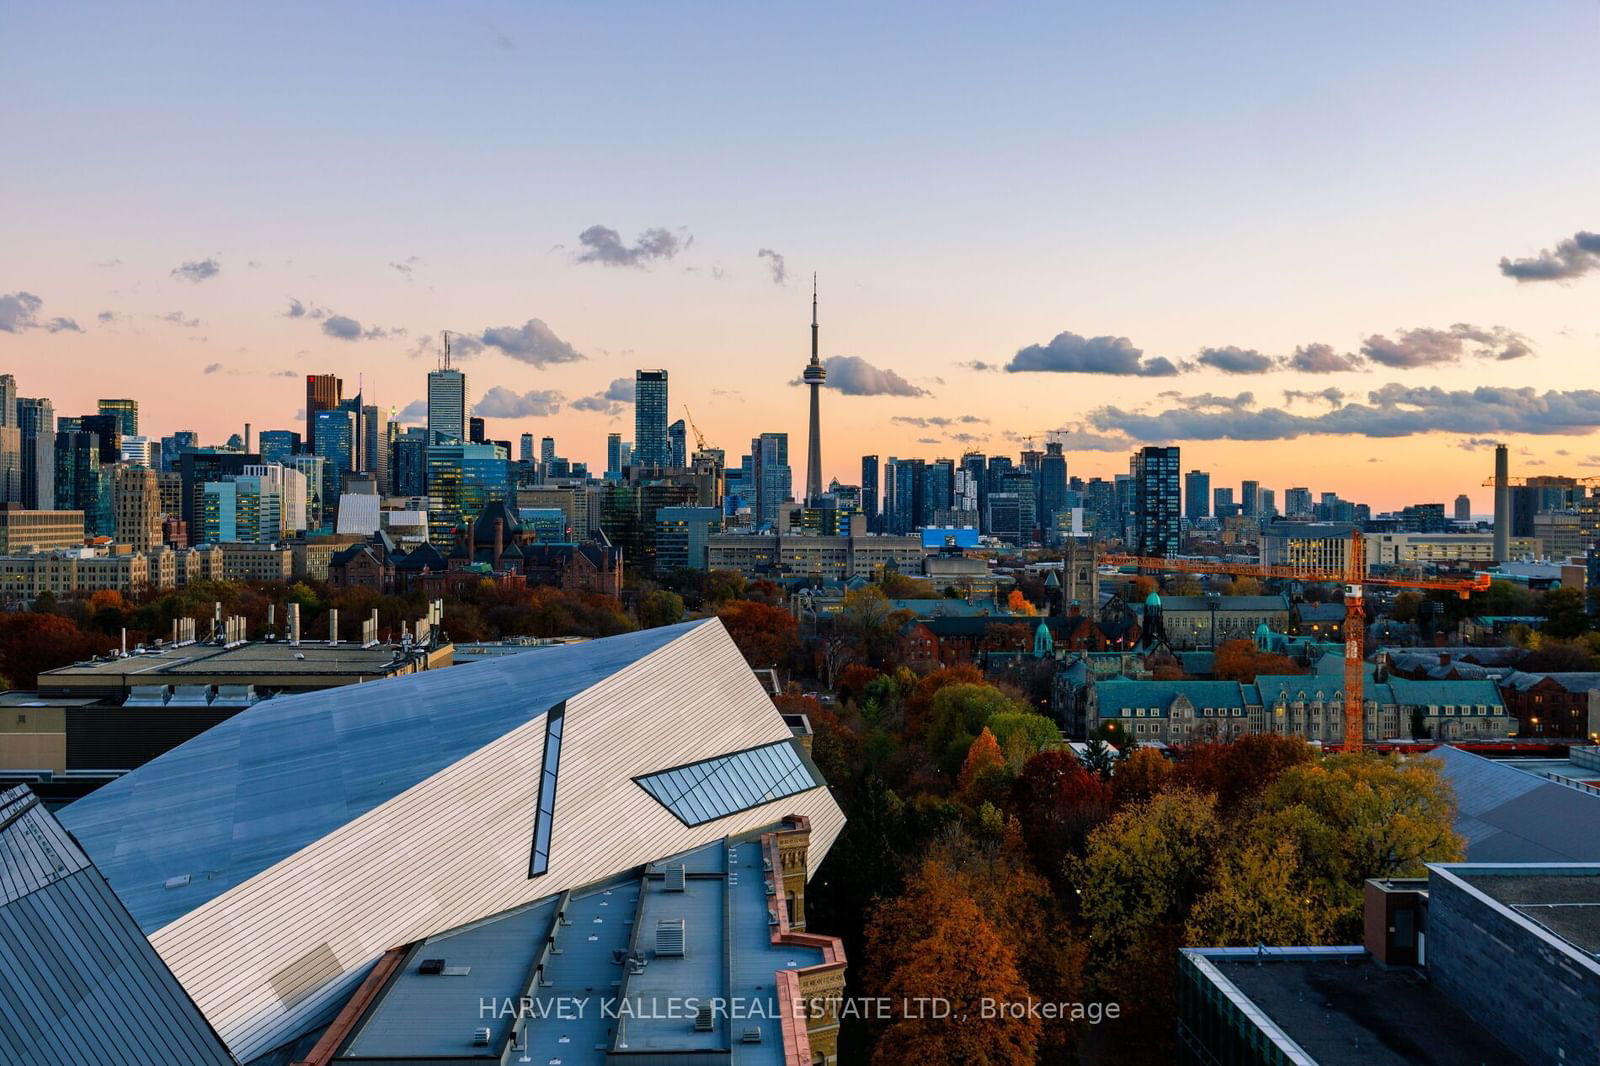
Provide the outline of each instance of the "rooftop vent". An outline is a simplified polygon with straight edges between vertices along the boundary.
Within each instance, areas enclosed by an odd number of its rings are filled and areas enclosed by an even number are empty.
[[[664,891],[681,893],[685,891],[685,884],[686,870],[683,864],[667,867],[665,874],[665,880]]]
[[[656,932],[656,956],[682,957],[685,953],[685,919],[662,919],[658,921]]]
[[[487,1027],[481,1027],[474,1031],[473,1046],[486,1047],[490,1045],[492,1034],[492,1030]]]
[[[713,1009],[710,1004],[702,1004],[697,1009],[694,1025],[694,1030],[698,1032],[710,1032],[714,1029]]]
[[[757,1026],[745,1028],[742,1032],[741,1039],[741,1043],[746,1044],[760,1044],[762,1039],[762,1033],[761,1028]]]
[[[430,958],[422,961],[418,968],[418,973],[422,975],[438,976],[443,974],[445,967],[445,960],[440,958]]]

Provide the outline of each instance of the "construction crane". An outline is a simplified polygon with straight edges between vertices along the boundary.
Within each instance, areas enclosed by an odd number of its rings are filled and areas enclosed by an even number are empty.
[[[1364,743],[1364,634],[1365,628],[1364,585],[1455,592],[1462,600],[1489,589],[1491,580],[1487,573],[1479,572],[1468,578],[1422,578],[1379,576],[1366,574],[1365,537],[1353,528],[1343,571],[1321,570],[1311,567],[1257,563],[1234,563],[1204,559],[1150,557],[1113,554],[1103,555],[1103,561],[1119,565],[1135,565],[1142,571],[1163,571],[1206,574],[1217,573],[1244,576],[1341,583],[1344,590],[1345,617],[1344,698],[1344,751],[1360,751]]]
[[[697,443],[697,450],[703,452],[707,450],[707,443],[703,434],[695,423],[689,409],[685,403],[684,407],[687,423],[694,435]]]

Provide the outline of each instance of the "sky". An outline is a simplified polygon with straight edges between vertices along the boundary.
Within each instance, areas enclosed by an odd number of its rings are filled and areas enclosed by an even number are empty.
[[[149,435],[194,428],[210,443],[242,429],[297,428],[307,373],[337,373],[382,407],[403,411],[421,398],[446,328],[492,438],[555,435],[560,453],[602,468],[608,431],[631,439],[633,369],[668,368],[672,405],[736,460],[756,433],[786,430],[802,485],[811,275],[820,287],[825,478],[859,482],[861,454],[936,457],[1062,439],[1074,476],[1122,473],[1137,444],[1174,444],[1216,483],[1306,486],[1386,508],[1469,495],[1486,512],[1493,441],[1511,444],[1513,473],[1600,474],[1600,63],[1600,5],[1585,3],[965,5],[61,4],[9,4],[0,54],[9,143],[0,172],[0,363],[23,395],[52,397],[59,415],[92,411],[97,396],[135,396]]]

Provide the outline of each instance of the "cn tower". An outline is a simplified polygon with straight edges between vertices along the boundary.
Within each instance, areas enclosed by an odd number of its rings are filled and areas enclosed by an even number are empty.
[[[819,400],[820,390],[826,379],[826,371],[819,361],[816,278],[814,274],[813,281],[813,311],[811,327],[811,358],[803,374],[803,381],[809,387],[810,397],[809,441],[806,480],[806,504],[811,504],[822,495],[820,412]]]

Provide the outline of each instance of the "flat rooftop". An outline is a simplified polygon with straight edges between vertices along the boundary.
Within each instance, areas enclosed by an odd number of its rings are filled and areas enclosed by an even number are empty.
[[[369,647],[347,642],[334,645],[323,642],[256,641],[229,647],[212,644],[167,645],[124,656],[100,658],[40,673],[38,683],[41,694],[48,695],[51,690],[102,689],[141,685],[197,683],[204,679],[236,678],[241,682],[257,677],[318,677],[377,678],[407,667],[406,660],[397,658],[398,646],[382,643]]]
[[[1279,948],[1260,959],[1254,949],[1207,950],[1201,954],[1321,1066],[1508,1066],[1525,1062],[1425,980],[1408,971],[1382,969],[1364,952],[1310,952]]]
[[[1590,873],[1568,873],[1518,874],[1493,871],[1477,871],[1457,866],[1451,871],[1470,885],[1590,956],[1600,955],[1600,868]]]
[[[555,895],[428,939],[413,947],[333,1059],[334,1063],[497,1060],[510,1040],[512,1061],[602,1063],[613,1052],[671,1054],[731,1050],[731,1066],[784,1066],[784,1048],[778,1012],[777,971],[822,963],[820,949],[774,943],[765,857],[758,834],[718,841],[585,888]],[[657,939],[663,923],[683,922],[681,955]],[[696,1027],[696,1006],[713,1005],[709,1028]],[[422,973],[425,961],[434,960],[441,973]],[[489,1031],[487,1044],[478,1042],[482,1028]]]

